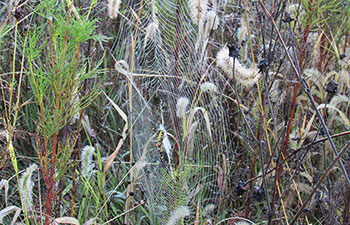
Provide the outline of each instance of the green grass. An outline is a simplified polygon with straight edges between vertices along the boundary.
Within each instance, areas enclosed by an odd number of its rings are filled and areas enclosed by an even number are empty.
[[[191,1],[194,6],[183,0],[122,1],[116,18],[109,18],[107,1],[64,1],[45,0],[21,2],[13,7],[0,1],[0,89],[0,223],[50,224],[54,220],[60,223],[85,224],[232,224],[298,224],[344,224],[349,222],[350,192],[346,177],[349,170],[348,139],[350,132],[349,82],[350,34],[349,16],[350,4],[346,1],[321,0],[279,1],[211,1],[207,9],[211,17],[197,15],[201,22],[195,21],[193,7],[201,8],[205,1]],[[91,159],[81,155],[87,145],[94,149]],[[179,113],[179,101],[183,96],[189,101]],[[259,76],[248,77],[252,72],[259,71]],[[233,54],[239,54],[233,61]],[[336,152],[344,154],[337,157]]]

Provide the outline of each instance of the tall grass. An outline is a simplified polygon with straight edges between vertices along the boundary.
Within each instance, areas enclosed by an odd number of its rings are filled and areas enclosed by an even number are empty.
[[[268,224],[347,224],[350,217],[349,148],[350,121],[349,96],[350,85],[349,60],[350,55],[349,20],[350,4],[346,1],[311,0],[291,1],[224,1],[164,0],[122,1],[64,1],[45,0],[0,2],[0,86],[1,90],[0,109],[0,222],[6,224],[24,223],[29,224]]]

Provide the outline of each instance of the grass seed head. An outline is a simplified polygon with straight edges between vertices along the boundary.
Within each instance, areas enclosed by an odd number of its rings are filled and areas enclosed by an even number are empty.
[[[217,91],[217,88],[215,84],[210,82],[204,82],[200,87],[201,91],[204,92],[213,92]]]
[[[257,68],[251,67],[253,68],[248,68],[243,65],[236,58],[235,63],[235,71],[234,75],[237,82],[243,85],[250,86],[256,83],[260,77],[260,74]],[[220,50],[217,55],[216,60],[217,66],[221,68],[225,73],[229,79],[233,79],[233,57],[229,57],[229,50],[226,46]]]
[[[180,220],[180,219],[190,215],[190,211],[188,207],[186,206],[181,206],[177,208],[176,208],[171,214],[166,225],[175,225],[178,220]]]
[[[208,0],[190,0],[189,2],[191,17],[193,22],[198,25],[201,21],[203,21],[206,15],[206,14],[208,7]]]
[[[178,118],[183,118],[185,115],[187,107],[189,103],[189,101],[187,97],[180,97],[177,101],[176,110],[177,108],[176,114]]]
[[[112,19],[117,17],[119,10],[119,9],[121,2],[120,0],[109,0],[108,3],[108,13],[110,18],[112,18]]]
[[[37,169],[37,165],[35,164],[31,164],[26,170],[23,174],[19,182],[19,189],[21,193],[21,196],[24,210],[31,210],[32,206],[32,200],[34,181],[33,183],[32,176],[33,172]]]
[[[92,157],[95,150],[96,149],[92,146],[85,146],[82,151],[81,156],[81,172],[84,177],[88,177],[89,176],[91,172],[94,167],[94,165],[92,161]]]

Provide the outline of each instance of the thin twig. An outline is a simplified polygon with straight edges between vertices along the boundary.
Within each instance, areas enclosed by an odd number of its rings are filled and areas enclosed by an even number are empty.
[[[310,194],[306,200],[295,215],[290,224],[291,225],[293,225],[296,221],[302,212],[305,208],[308,203],[311,199],[312,197],[318,189],[323,181],[332,170],[335,165],[341,158],[342,154],[346,152],[348,149],[350,145],[350,143],[349,141],[337,155],[336,157],[332,162],[327,168],[326,172],[323,174],[318,182],[315,186]]]

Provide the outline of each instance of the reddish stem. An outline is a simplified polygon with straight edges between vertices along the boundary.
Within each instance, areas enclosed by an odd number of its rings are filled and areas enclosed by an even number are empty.
[[[291,133],[292,123],[294,119],[295,110],[296,106],[296,99],[299,93],[300,87],[301,85],[299,81],[295,86],[292,100],[292,104],[290,112],[290,114],[287,127],[286,135],[282,149],[281,153],[282,155],[282,160],[286,159],[285,158],[288,146],[290,133]],[[303,68],[306,55],[306,46],[308,37],[310,30],[311,18],[310,16],[307,25],[304,31],[303,39],[301,44],[299,47],[300,53],[301,51],[299,58],[299,67],[301,71]],[[281,184],[281,175],[283,171],[283,164],[281,163],[278,169],[277,178],[277,184]]]
[[[57,133],[55,133],[53,137],[53,141],[51,158],[51,162],[49,186],[47,199],[46,212],[45,225],[49,225],[50,223],[51,208],[52,198],[54,183],[54,172],[56,155],[57,137]]]

